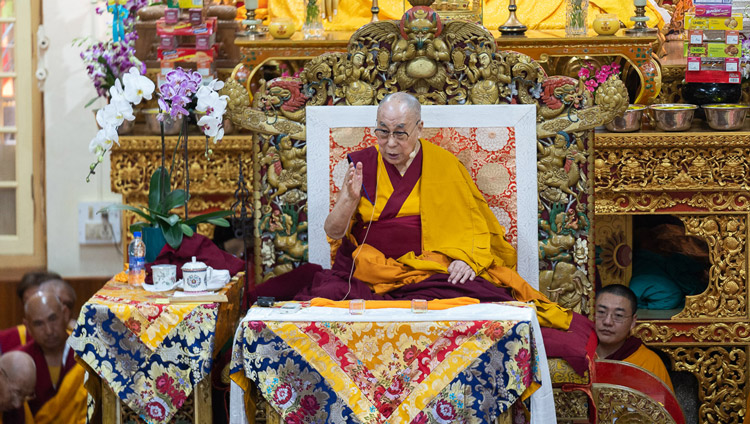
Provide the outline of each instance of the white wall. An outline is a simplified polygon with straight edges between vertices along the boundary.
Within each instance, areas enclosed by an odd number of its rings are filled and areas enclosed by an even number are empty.
[[[88,184],[85,180],[93,155],[88,152],[88,144],[96,132],[95,120],[90,108],[84,109],[86,102],[96,95],[79,55],[80,48],[72,46],[73,39],[79,37],[93,37],[102,40],[107,31],[107,19],[111,20],[111,15],[95,15],[96,4],[90,0],[43,0],[43,24],[51,44],[46,54],[46,63],[49,75],[44,87],[44,112],[46,179],[47,243],[48,268],[67,277],[86,276],[112,276],[122,269],[122,257],[112,245],[102,246],[79,246],[78,241],[77,207],[79,202],[89,201],[120,202],[122,197],[110,191],[108,160],[99,166],[99,170]]]

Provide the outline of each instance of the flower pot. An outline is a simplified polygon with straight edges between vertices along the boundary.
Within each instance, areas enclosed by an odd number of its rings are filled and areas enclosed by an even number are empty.
[[[157,257],[166,244],[166,241],[162,232],[161,228],[155,227],[145,227],[142,229],[143,235],[143,239],[146,246],[146,254],[145,261],[149,263],[153,262]]]
[[[145,117],[146,129],[149,134],[157,135],[161,134],[160,122],[157,118],[158,114],[158,109],[147,109],[143,111]],[[184,117],[174,120],[168,116],[164,118],[164,135],[176,135],[180,133]]]

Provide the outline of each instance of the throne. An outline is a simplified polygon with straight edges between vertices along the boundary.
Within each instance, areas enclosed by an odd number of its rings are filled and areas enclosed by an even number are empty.
[[[511,51],[498,51],[492,34],[477,24],[458,21],[443,22],[427,3],[410,8],[400,20],[368,23],[352,35],[346,53],[328,53],[310,59],[297,74],[259,82],[260,89],[249,95],[250,79],[231,78],[222,90],[230,96],[228,114],[236,125],[254,132],[255,253],[255,279],[259,284],[311,260],[322,264],[331,259],[318,227],[330,207],[330,193],[336,191],[334,175],[342,152],[365,144],[371,123],[350,123],[346,139],[355,145],[341,146],[338,142],[340,129],[325,128],[312,147],[314,128],[305,106],[375,106],[386,94],[404,90],[416,96],[423,105],[532,105],[535,112],[534,124],[518,130],[535,130],[536,190],[533,200],[537,213],[530,231],[514,231],[514,217],[503,218],[500,210],[496,213],[512,237],[530,239],[536,272],[527,277],[554,301],[583,314],[589,314],[593,298],[594,253],[592,224],[593,216],[593,129],[622,113],[629,103],[624,84],[614,77],[605,81],[592,93],[581,80],[560,76],[547,76],[541,66],[527,56]],[[592,372],[577,375],[564,360],[549,363],[553,382],[569,391],[555,391],[559,418],[589,420],[589,411],[595,411],[592,399]],[[458,148],[455,152],[465,164],[491,165],[488,169],[496,168],[498,158],[468,156],[471,150]],[[321,140],[328,150],[327,157],[310,156]],[[638,401],[658,409],[658,404],[640,392]],[[485,184],[479,172],[472,174],[480,185]],[[309,172],[317,172],[315,180],[308,177]],[[495,175],[486,181],[498,182]],[[425,107],[424,120],[430,119]]]

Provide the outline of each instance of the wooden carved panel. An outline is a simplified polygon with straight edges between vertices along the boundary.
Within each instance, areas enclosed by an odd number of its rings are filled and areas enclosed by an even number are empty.
[[[678,371],[687,371],[693,374],[699,380],[699,419],[702,424],[712,424],[741,423],[745,414],[746,398],[744,391],[746,385],[747,367],[747,353],[744,347],[732,346],[715,346],[713,347],[688,347],[662,348],[661,350],[668,354],[673,362],[673,370]]]

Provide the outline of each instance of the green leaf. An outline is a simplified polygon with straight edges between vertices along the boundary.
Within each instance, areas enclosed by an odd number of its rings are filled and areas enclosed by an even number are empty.
[[[226,219],[222,218],[217,218],[213,219],[209,219],[207,222],[214,225],[222,227],[228,227],[231,225],[230,224]]]
[[[173,226],[166,229],[162,226],[162,230],[166,240],[169,245],[174,249],[178,249],[182,241],[183,237],[183,232],[181,226]]]
[[[187,196],[185,190],[181,189],[176,189],[168,194],[165,199],[163,209],[165,212],[184,205]]]
[[[91,99],[85,104],[84,108],[87,108],[93,104],[99,97],[97,96]]]
[[[176,225],[180,220],[180,216],[176,214],[172,214],[166,217],[160,215],[156,218],[163,223],[159,225],[165,224],[170,227],[172,227]]]
[[[162,213],[167,213],[170,209],[163,210],[159,208],[165,195],[168,190],[170,184],[169,177],[166,170],[162,167],[160,167],[155,170],[150,179],[149,192],[149,199],[148,203],[149,209],[159,211]]]
[[[194,233],[193,229],[189,226],[185,224],[180,224],[181,229],[184,235],[188,237],[192,237],[194,234]]]
[[[146,213],[140,208],[129,205],[119,204],[114,204],[103,208],[96,213],[99,213],[103,211],[118,210],[127,210],[136,213],[149,222],[153,224],[156,223],[155,218]]]
[[[219,218],[224,218],[233,214],[233,211],[229,210],[224,210],[222,211],[217,211],[204,214],[193,217],[185,221],[185,224],[194,225],[200,223],[207,222],[212,219]]]

